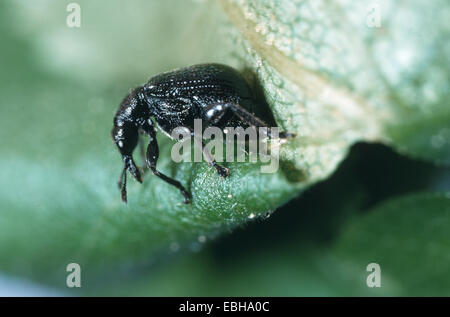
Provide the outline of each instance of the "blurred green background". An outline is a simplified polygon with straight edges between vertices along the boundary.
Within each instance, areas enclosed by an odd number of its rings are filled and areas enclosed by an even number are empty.
[[[197,186],[226,189],[236,185],[240,213],[231,215],[228,202],[220,202],[208,209],[209,197],[188,209],[179,204],[179,195],[152,178],[143,187],[130,183],[130,207],[122,206],[116,185],[121,163],[109,135],[115,110],[128,89],[146,81],[151,75],[174,68],[202,62],[221,62],[240,68],[246,66],[245,51],[236,43],[239,33],[218,3],[210,1],[77,1],[81,7],[81,28],[68,28],[66,22],[68,1],[43,1],[1,1],[0,6],[0,130],[2,134],[0,181],[0,295],[75,295],[224,296],[371,296],[450,295],[450,167],[432,160],[424,161],[411,159],[380,143],[357,143],[350,148],[347,157],[329,177],[307,188],[294,184],[282,173],[271,176],[257,176],[251,167],[236,168],[236,183],[218,184],[206,177],[207,167],[182,164],[174,170],[166,159],[160,166],[185,182],[193,178],[194,193],[203,193]],[[83,287],[71,290],[65,286],[65,266],[71,262],[81,263]],[[380,263],[382,288],[368,288],[366,266],[371,262]],[[439,155],[448,152],[449,134],[440,139]],[[170,143],[161,136],[162,156],[169,155]],[[253,198],[247,188],[260,185]],[[248,217],[253,210],[258,217]]]

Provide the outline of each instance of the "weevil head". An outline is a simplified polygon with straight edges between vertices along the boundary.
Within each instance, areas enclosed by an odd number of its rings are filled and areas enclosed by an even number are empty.
[[[111,132],[113,140],[122,156],[123,163],[124,165],[120,185],[122,189],[122,199],[126,202],[126,171],[129,171],[137,181],[142,182],[141,176],[140,172],[133,159],[132,154],[137,145],[139,136],[138,131],[147,113],[146,107],[141,87],[131,91],[124,99],[121,103],[119,108],[114,118],[113,124],[113,128]]]
[[[115,116],[113,122],[112,137],[119,151],[123,155],[131,155],[137,144],[138,138],[138,130],[143,121],[146,114],[146,109],[141,87],[133,90],[123,99]]]

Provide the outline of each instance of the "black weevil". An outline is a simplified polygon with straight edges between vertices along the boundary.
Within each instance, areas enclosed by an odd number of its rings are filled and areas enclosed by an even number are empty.
[[[124,166],[119,183],[123,202],[127,202],[126,185],[126,171],[128,170],[137,181],[142,182],[141,174],[133,159],[132,154],[138,142],[139,132],[143,132],[149,136],[149,142],[146,153],[146,163],[153,173],[168,183],[178,188],[184,197],[185,203],[189,203],[191,198],[189,192],[182,186],[180,182],[165,175],[156,169],[156,165],[159,155],[154,119],[160,129],[170,135],[173,129],[177,127],[184,127],[192,131],[194,127],[194,119],[202,119],[204,127],[215,126],[221,128],[243,126],[268,127],[265,123],[245,108],[250,109],[254,106],[256,101],[249,86],[241,74],[229,66],[218,64],[200,64],[160,74],[149,79],[147,83],[133,90],[129,94],[122,102],[114,118],[114,126],[112,130],[112,136],[122,156]],[[210,160],[209,164],[215,167],[219,175],[225,178],[228,174],[228,169],[218,164],[214,160]],[[281,132],[278,137],[283,138],[295,136],[287,132]],[[270,138],[270,128],[268,134]]]

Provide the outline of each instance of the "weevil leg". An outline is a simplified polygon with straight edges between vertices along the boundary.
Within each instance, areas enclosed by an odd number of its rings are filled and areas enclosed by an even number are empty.
[[[263,127],[267,127],[267,135],[270,139],[272,137],[271,133],[271,129],[265,122],[254,115],[248,111],[238,104],[234,103],[227,103],[224,107],[232,111],[242,120],[252,126],[255,126],[256,128]],[[284,131],[278,133],[278,137],[283,139],[290,138],[294,138],[296,134]]]
[[[248,111],[237,103],[224,103],[222,104],[215,104],[210,106],[206,111],[206,117],[211,123],[216,124],[224,115],[226,111],[231,111],[243,121],[250,125],[256,128],[265,127],[267,128],[267,136],[272,138],[271,129],[264,121],[260,119],[256,116]],[[295,133],[285,132],[279,132],[278,137],[283,139],[287,138],[291,138],[295,137]]]
[[[152,173],[166,182],[174,186],[179,189],[181,193],[184,197],[184,201],[186,204],[190,203],[191,197],[190,193],[182,186],[180,182],[165,175],[156,169],[157,161],[159,157],[159,149],[154,128],[151,125],[146,131],[149,135],[150,139],[147,147],[146,156],[146,162]]]
[[[195,142],[196,144],[200,144],[201,142],[202,148],[202,153],[206,160],[209,165],[214,167],[219,175],[220,176],[224,178],[226,178],[229,174],[229,169],[222,166],[218,164],[206,147],[206,146],[202,139],[197,139],[194,133],[192,132],[191,131],[191,136],[195,138]],[[216,123],[223,117],[223,113],[220,113],[219,118],[215,118],[212,120],[208,120],[208,124],[211,123],[215,124]]]
[[[216,103],[208,106],[205,110],[205,118],[208,124],[214,125],[218,123],[223,117],[227,111],[229,107],[229,104],[220,103]]]
[[[219,176],[226,178],[229,174],[229,169],[222,166],[218,164],[206,147],[203,141],[202,142],[202,151],[205,158],[209,165],[214,167],[216,170]]]

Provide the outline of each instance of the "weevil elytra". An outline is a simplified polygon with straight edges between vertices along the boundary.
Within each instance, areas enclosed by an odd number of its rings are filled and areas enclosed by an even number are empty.
[[[165,175],[156,168],[159,152],[156,136],[156,126],[169,135],[174,128],[183,127],[193,131],[195,119],[201,119],[204,127],[215,126],[221,128],[243,126],[268,127],[263,121],[249,111],[256,102],[249,85],[241,74],[231,67],[219,64],[200,64],[160,74],[149,79],[147,83],[132,90],[121,103],[115,116],[112,137],[122,157],[124,167],[119,182],[123,201],[127,202],[126,181],[126,174],[128,170],[137,181],[142,182],[141,172],[134,162],[132,154],[138,142],[140,131],[149,136],[145,160],[152,173],[180,190],[184,198],[185,203],[190,203],[191,195],[180,182]],[[215,168],[220,176],[227,177],[229,170],[212,160],[208,163]],[[287,132],[280,132],[279,137],[284,138],[294,135]],[[270,138],[270,129],[268,129],[268,135]]]

